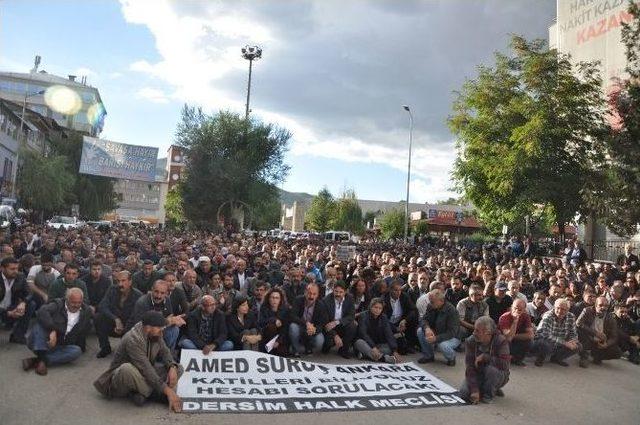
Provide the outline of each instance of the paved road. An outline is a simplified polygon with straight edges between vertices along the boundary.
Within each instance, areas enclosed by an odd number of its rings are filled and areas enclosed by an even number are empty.
[[[510,383],[505,387],[506,397],[489,405],[344,413],[306,413],[267,415],[241,414],[170,414],[163,404],[150,403],[142,408],[135,407],[127,400],[105,400],[94,390],[92,383],[108,366],[111,358],[96,360],[97,344],[95,338],[90,338],[87,351],[75,364],[50,369],[47,377],[41,377],[32,372],[24,373],[20,366],[20,359],[29,355],[26,347],[8,343],[8,333],[3,330],[0,334],[0,425],[60,424],[71,425],[116,425],[174,423],[233,425],[240,423],[269,424],[276,420],[282,425],[299,425],[301,420],[307,425],[326,424],[333,420],[352,425],[368,424],[430,424],[489,424],[530,425],[534,423],[570,425],[615,423],[619,425],[640,423],[640,367],[623,360],[606,362],[601,366],[592,365],[586,371],[577,367],[577,358],[571,359],[569,369],[550,364],[540,368],[534,366],[512,369]],[[457,367],[451,368],[441,363],[427,365],[426,370],[457,388],[463,377],[462,358],[459,354]],[[338,357],[322,356],[317,361],[341,363],[349,362]]]

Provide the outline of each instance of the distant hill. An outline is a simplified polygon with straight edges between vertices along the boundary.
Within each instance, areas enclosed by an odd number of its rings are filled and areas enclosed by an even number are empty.
[[[297,192],[290,192],[279,189],[280,199],[281,203],[283,203],[287,205],[291,205],[294,201],[301,203],[310,204],[310,203],[314,196],[310,194],[301,192],[295,193]]]

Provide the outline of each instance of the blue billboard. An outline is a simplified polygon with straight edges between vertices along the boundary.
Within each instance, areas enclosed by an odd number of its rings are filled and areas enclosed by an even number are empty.
[[[158,151],[158,147],[132,145],[84,136],[79,173],[115,178],[154,182]]]

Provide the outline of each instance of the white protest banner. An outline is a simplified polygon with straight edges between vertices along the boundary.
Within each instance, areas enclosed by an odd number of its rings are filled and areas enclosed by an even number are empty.
[[[356,247],[353,245],[338,245],[336,248],[336,256],[339,261],[343,261],[345,262],[355,258],[356,254]]]
[[[190,413],[219,412],[242,413],[283,413],[354,410],[372,410],[466,405],[466,403],[452,387],[428,373],[413,363],[405,363],[394,365],[378,363],[349,364],[339,365],[315,363],[250,351],[213,352],[205,356],[198,350],[182,350],[181,363],[185,371],[179,380],[178,393],[183,402],[183,412]]]

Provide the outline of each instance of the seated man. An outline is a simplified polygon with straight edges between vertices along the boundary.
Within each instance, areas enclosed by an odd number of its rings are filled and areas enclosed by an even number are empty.
[[[387,317],[383,312],[384,300],[381,298],[373,298],[370,303],[368,311],[364,311],[359,317],[358,322],[358,334],[357,339],[354,345],[359,354],[374,361],[378,361],[382,360],[388,363],[394,364],[400,361],[400,356],[397,350],[397,344]]]
[[[618,304],[614,310],[614,317],[616,321],[618,329],[618,345],[622,353],[629,351],[628,352],[628,360],[635,364],[640,364],[640,357],[639,353],[640,345],[640,336],[638,336],[638,330],[633,321],[629,318],[628,311],[628,306],[624,304]]]
[[[615,359],[619,358],[621,354],[620,350],[618,346],[617,324],[612,314],[608,312],[609,303],[606,297],[601,296],[596,299],[595,307],[586,307],[577,319],[576,324],[578,332],[579,340],[583,348],[580,354],[580,367],[586,368],[588,364],[589,350],[595,364],[601,364],[602,360]]]
[[[559,298],[554,302],[554,309],[545,313],[538,327],[534,341],[533,349],[537,354],[535,365],[539,367],[543,365],[547,356],[550,356],[550,361],[565,367],[568,366],[565,359],[579,352],[581,348],[576,329],[575,318],[569,310],[569,303],[565,299]]]
[[[84,295],[85,302],[88,304],[88,291],[84,282],[78,279],[79,273],[79,267],[73,263],[69,263],[64,266],[64,274],[60,276],[49,286],[48,293],[48,300],[51,301],[56,298],[64,298],[66,290],[73,288],[77,288],[81,289]]]
[[[338,281],[333,286],[333,292],[325,297],[323,301],[327,309],[329,321],[324,327],[325,335],[325,346],[323,351],[328,352],[331,347],[335,346],[342,357],[346,359],[350,357],[349,351],[357,332],[357,326],[355,322],[355,305],[351,296],[346,294],[346,286],[343,281]]]
[[[190,270],[185,271],[183,275],[182,282],[178,283],[176,286],[184,291],[187,301],[189,305],[189,311],[193,311],[198,305],[202,296],[202,292],[201,288],[197,286],[197,274],[194,270],[188,269]]]
[[[115,284],[110,286],[107,292],[98,306],[98,311],[94,320],[95,326],[100,348],[100,350],[97,354],[97,358],[101,358],[105,357],[111,353],[111,347],[109,341],[109,336],[122,337],[125,332],[125,326],[133,313],[136,302],[143,294],[133,286],[131,275],[128,271],[123,271],[116,274],[116,280]]]
[[[459,314],[451,304],[445,300],[444,294],[439,290],[433,290],[429,292],[429,303],[426,313],[421,319],[419,327],[417,331],[417,336],[421,347],[422,357],[417,361],[420,363],[428,363],[434,361],[434,351],[436,347],[442,352],[446,360],[447,366],[455,366],[455,349],[460,345],[460,341],[457,336],[459,331],[460,323]]]
[[[27,283],[23,275],[19,273],[19,262],[15,259],[11,257],[3,258],[0,264],[3,283],[0,287],[0,322],[13,329],[10,338],[10,342],[22,344],[26,342],[25,335],[31,318],[35,309],[35,304],[28,302],[27,298],[29,294]]]
[[[170,351],[163,340],[162,333],[167,321],[159,311],[148,311],[143,314],[140,322],[124,335],[122,342],[117,349],[113,360],[108,370],[104,373],[94,382],[94,386],[97,390],[108,398],[129,396],[136,405],[141,406],[153,394],[166,397],[171,411],[180,412],[182,407],[182,402],[176,393],[178,379],[182,372],[181,366],[174,361]]]
[[[533,296],[533,300],[527,304],[527,312],[529,315],[534,326],[538,326],[542,318],[543,314],[547,312],[548,310],[545,304],[546,302],[546,294],[542,291],[536,291]]]
[[[319,293],[319,286],[315,283],[311,283],[306,286],[305,295],[297,298],[291,312],[291,323],[289,329],[289,334],[293,356],[298,357],[303,353],[310,354],[319,352],[322,348],[324,344],[324,337],[322,330],[328,321],[328,315],[325,304],[318,299]]]
[[[40,262],[42,264],[32,266],[27,277],[27,283],[32,295],[32,301],[34,304],[36,309],[48,302],[48,289],[50,286],[60,274],[53,266],[53,258],[51,254],[47,252],[41,253]]]
[[[192,311],[187,318],[186,337],[180,341],[180,346],[185,349],[201,350],[206,355],[213,351],[229,351],[234,349],[233,342],[227,339],[227,333],[226,316],[217,308],[217,302],[213,296],[207,295],[202,297],[201,306]]]
[[[498,327],[510,345],[511,361],[514,365],[523,366],[525,357],[531,348],[534,336],[534,329],[530,318],[526,310],[526,302],[519,298],[515,299],[509,312],[504,313],[499,320]]]
[[[473,335],[467,339],[465,361],[466,368],[465,379],[459,391],[462,397],[476,405],[480,400],[484,403],[492,403],[494,395],[505,396],[501,388],[509,381],[509,360],[510,356],[509,345],[505,337],[496,330],[495,322],[489,317],[483,316],[476,321]]]
[[[185,315],[174,315],[174,313],[169,293],[169,283],[163,280],[157,280],[152,287],[151,292],[143,295],[136,301],[133,312],[129,318],[125,328],[127,332],[134,327],[134,325],[140,321],[145,312],[152,310],[160,312],[167,319],[167,326],[163,332],[163,337],[166,344],[170,349],[174,350],[179,336],[179,328],[186,324]]]
[[[384,312],[389,320],[393,331],[398,341],[399,351],[403,354],[415,352],[414,348],[416,345],[416,328],[418,320],[416,306],[411,300],[408,294],[402,291],[403,281],[397,278],[392,280],[387,293],[383,296],[385,303],[385,307]]]
[[[67,290],[65,299],[54,299],[49,303],[42,306],[36,314],[37,321],[32,328],[29,337],[28,346],[36,356],[22,360],[22,365],[25,372],[35,367],[35,372],[40,375],[47,375],[47,366],[69,363],[78,358],[85,349],[86,337],[91,327],[91,310],[83,303],[84,297],[82,290],[78,288],[71,288]]]
[[[463,299],[457,304],[456,309],[459,315],[460,321],[459,339],[463,341],[472,334],[475,328],[475,321],[481,317],[489,317],[489,308],[483,297],[483,292],[481,287],[474,284],[469,289],[469,296]]]

